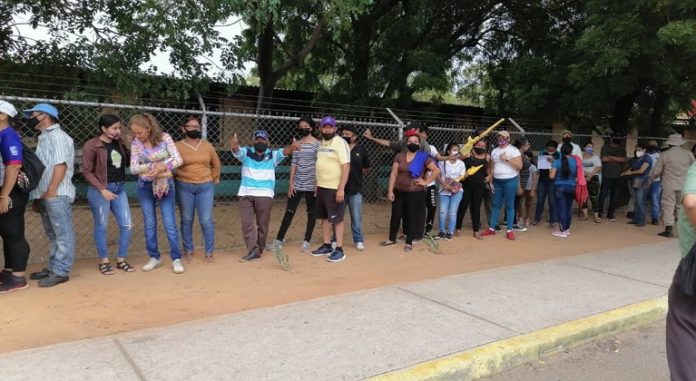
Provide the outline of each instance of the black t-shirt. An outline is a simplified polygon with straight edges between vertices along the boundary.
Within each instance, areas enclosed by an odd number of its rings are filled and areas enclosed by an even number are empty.
[[[362,192],[363,182],[363,169],[370,168],[371,165],[367,151],[362,145],[357,145],[351,149],[350,168],[349,176],[345,190],[346,195],[353,195]]]
[[[620,178],[621,174],[624,170],[625,163],[619,162],[602,162],[602,174],[603,178]],[[601,159],[608,156],[621,157],[626,158],[626,151],[625,147],[621,146],[614,146],[610,144],[605,144],[601,150]]]
[[[104,145],[107,151],[107,182],[111,183],[114,182],[125,182],[125,170],[126,164],[125,162],[126,158],[118,143],[116,142],[107,143],[103,142]]]
[[[463,183],[467,181],[471,181],[473,185],[473,183],[483,183],[488,174],[488,162],[486,158],[480,159],[477,158],[472,155],[472,156],[465,158],[464,162],[467,169],[477,166],[482,165],[481,169],[479,170],[473,175],[467,178]]]

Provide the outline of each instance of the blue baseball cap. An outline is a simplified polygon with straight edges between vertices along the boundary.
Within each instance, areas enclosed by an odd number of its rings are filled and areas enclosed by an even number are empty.
[[[254,139],[259,138],[261,138],[267,141],[269,140],[269,136],[267,132],[264,130],[257,130],[259,131],[255,131],[253,137]]]
[[[27,118],[31,118],[32,112],[40,112],[45,113],[51,116],[58,121],[59,117],[59,114],[57,109],[53,106],[49,104],[43,103],[39,103],[41,104],[37,104],[32,108],[27,110],[23,110],[23,115]]]
[[[334,117],[332,116],[325,116],[321,119],[320,123],[320,127],[326,125],[336,126],[336,121]]]

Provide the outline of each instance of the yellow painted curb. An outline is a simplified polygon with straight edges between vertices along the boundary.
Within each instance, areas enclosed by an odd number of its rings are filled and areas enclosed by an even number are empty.
[[[549,354],[573,347],[588,341],[607,335],[628,330],[664,318],[667,310],[667,297],[663,296],[602,313],[522,335],[484,345],[473,349],[373,377],[369,379],[373,381],[410,380],[474,380],[492,375],[521,364],[538,359],[543,355]]]

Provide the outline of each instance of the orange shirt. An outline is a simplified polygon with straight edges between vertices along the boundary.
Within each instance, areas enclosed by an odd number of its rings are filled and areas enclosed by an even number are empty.
[[[175,170],[175,179],[179,181],[190,183],[199,184],[211,181],[215,183],[220,181],[221,163],[216,151],[209,141],[201,140],[197,146],[191,146],[182,140],[175,143],[183,161],[183,164]]]

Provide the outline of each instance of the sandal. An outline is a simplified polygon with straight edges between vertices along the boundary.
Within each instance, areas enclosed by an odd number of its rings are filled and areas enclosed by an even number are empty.
[[[114,273],[110,263],[108,262],[104,263],[100,263],[98,266],[99,271],[104,275],[113,275]]]
[[[482,237],[480,232],[475,232],[473,233],[473,237],[474,237],[479,240],[483,240],[483,237]]]
[[[117,268],[125,272],[132,272],[136,269],[133,267],[124,260],[125,261],[121,261],[117,262]]]
[[[387,241],[383,241],[379,242],[379,246],[388,246],[395,245],[396,243],[395,241],[385,240]]]

